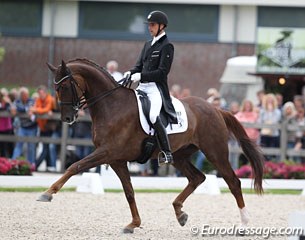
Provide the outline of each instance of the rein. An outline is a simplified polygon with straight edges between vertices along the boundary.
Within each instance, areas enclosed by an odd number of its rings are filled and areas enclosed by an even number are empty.
[[[111,94],[117,89],[123,86],[121,85],[120,85],[116,86],[116,87],[112,89],[107,91],[108,92],[97,94],[99,95],[90,98],[86,100],[85,99],[85,103],[87,103],[87,105],[84,109],[88,108],[95,104],[97,102]]]
[[[112,92],[121,87],[123,87],[130,88],[130,87],[132,83],[130,76],[124,78],[119,81],[118,80],[119,85],[112,89],[107,91],[107,92],[99,94],[98,95],[88,99],[89,100],[85,100],[87,104],[87,105],[84,109],[88,108],[93,105],[98,101],[111,94],[112,94]]]

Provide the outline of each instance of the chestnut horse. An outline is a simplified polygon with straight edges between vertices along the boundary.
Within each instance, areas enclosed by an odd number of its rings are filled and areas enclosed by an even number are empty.
[[[141,222],[136,203],[127,163],[136,159],[141,155],[141,146],[143,141],[147,136],[140,126],[139,113],[134,90],[123,87],[114,80],[107,71],[91,61],[84,59],[74,59],[65,64],[64,60],[58,68],[48,64],[49,68],[55,76],[54,85],[61,104],[61,120],[71,124],[76,120],[78,109],[86,103],[89,108],[92,120],[93,142],[95,146],[94,152],[70,166],[60,178],[45,192],[37,200],[48,202],[52,200],[52,195],[58,192],[72,176],[91,168],[104,164],[109,164],[118,176],[122,184],[131,211],[132,221],[124,229],[124,233],[132,233],[136,227],[140,226]],[[199,149],[204,152],[207,158],[215,167],[227,183],[231,192],[234,196],[240,211],[241,221],[244,226],[249,220],[242,194],[240,181],[234,172],[228,160],[228,142],[231,132],[238,141],[245,155],[250,162],[253,170],[254,188],[259,195],[263,192],[262,186],[263,164],[264,158],[257,145],[249,139],[243,127],[232,114],[215,108],[200,97],[188,97],[181,100],[186,110],[188,118],[188,131],[168,136],[172,148],[174,160],[173,166],[182,172],[188,179],[188,184],[172,203],[179,225],[184,226],[188,216],[182,209],[185,200],[206,178],[204,174],[195,167],[190,160],[191,155]],[[157,148],[152,157],[157,156],[159,150]]]

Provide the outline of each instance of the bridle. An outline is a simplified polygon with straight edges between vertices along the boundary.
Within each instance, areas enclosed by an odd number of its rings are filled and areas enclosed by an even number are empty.
[[[85,93],[85,92],[80,86],[77,81],[73,78],[73,74],[71,72],[67,75],[63,77],[59,80],[58,81],[54,80],[53,82],[55,86],[56,91],[57,91],[62,87],[61,84],[63,82],[69,80],[70,82],[72,94],[72,98],[70,102],[67,102],[59,101],[59,105],[70,105],[74,111],[75,112],[77,113],[79,109],[80,109],[86,104],[86,100],[84,95]],[[82,95],[80,96],[78,95],[77,88],[82,92]]]
[[[54,83],[56,91],[57,91],[62,87],[61,84],[62,83],[66,81],[70,81],[71,88],[72,94],[72,98],[70,102],[66,101],[66,102],[59,101],[59,105],[70,105],[74,112],[74,121],[68,124],[73,124],[75,121],[78,115],[78,110],[82,108],[85,104],[86,105],[84,109],[88,108],[95,104],[97,102],[110,95],[116,90],[121,87],[123,87],[124,86],[119,84],[119,85],[105,92],[102,92],[99,94],[90,98],[86,99],[85,94],[85,90],[82,89],[78,82],[74,79],[73,75],[75,75],[78,73],[71,73],[70,69],[67,68],[67,75],[63,77],[59,80],[57,82],[54,78],[53,84]],[[82,94],[79,96],[77,89],[79,89]]]

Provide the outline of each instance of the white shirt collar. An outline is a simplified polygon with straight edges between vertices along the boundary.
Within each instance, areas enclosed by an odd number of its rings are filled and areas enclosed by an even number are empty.
[[[151,46],[161,38],[165,35],[166,35],[165,31],[163,32],[159,35],[153,38],[152,43],[151,41]]]

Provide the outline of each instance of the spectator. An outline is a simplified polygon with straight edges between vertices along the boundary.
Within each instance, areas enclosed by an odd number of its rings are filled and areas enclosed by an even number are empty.
[[[12,103],[18,98],[18,92],[17,88],[12,88],[9,92],[8,96],[10,100],[11,104]]]
[[[200,150],[199,150],[193,154],[192,158],[196,159],[195,160],[195,166],[198,170],[203,171],[203,167],[204,161],[206,158],[206,157],[202,151]]]
[[[38,87],[37,91],[39,96],[35,102],[35,105],[29,110],[33,113],[40,115],[48,114],[51,115],[52,113],[53,98],[48,92],[46,87],[42,85]],[[38,118],[37,121],[39,128],[41,137],[51,137],[52,133],[52,129],[49,129],[50,125],[48,125],[48,120],[43,118]],[[43,143],[42,151],[39,157],[36,161],[36,169],[39,169],[38,168],[44,159],[48,161],[50,156],[49,151],[49,143]],[[55,167],[53,166],[46,166],[49,167]]]
[[[281,111],[282,110],[283,104],[283,95],[279,93],[277,93],[275,94],[278,105],[278,107]]]
[[[293,102],[289,101],[284,104],[282,110],[282,120],[283,122],[287,122],[289,124],[295,124],[295,120],[297,112]],[[289,149],[293,149],[296,145],[296,132],[294,131],[288,131],[287,134],[287,148]]]
[[[13,135],[13,128],[12,121],[11,117],[0,117],[0,134],[3,135]],[[15,145],[11,142],[0,141],[0,156],[9,158],[12,154],[14,146]],[[6,97],[5,95],[5,91],[3,95],[3,93],[0,93],[0,111],[3,112],[9,112],[10,110],[10,102],[7,95]]]
[[[293,102],[295,106],[296,110],[301,109],[304,107],[304,103],[302,95],[295,95],[293,99]]]
[[[295,135],[296,140],[295,141],[294,150],[299,150],[303,147],[304,141],[304,130],[303,130],[305,126],[305,116],[304,118],[305,109],[303,108],[299,108],[298,110],[297,108],[297,113],[295,117],[292,121],[292,125],[293,123],[297,128]],[[298,161],[296,162],[301,162],[301,158],[300,157],[295,157],[294,160]]]
[[[22,137],[33,137],[37,136],[37,130],[38,132],[37,125],[35,115],[30,111],[29,111],[32,106],[33,108],[34,102],[29,96],[29,90],[25,87],[21,87],[19,90],[19,96],[14,102],[11,111],[12,114],[18,116],[17,114],[23,114],[23,116],[14,118],[17,120],[18,118],[18,124],[17,128],[16,135]],[[35,165],[36,149],[36,143],[28,142],[27,145],[27,152],[26,156],[28,161],[34,166]],[[23,142],[17,142],[13,152],[12,159],[16,159],[22,155]]]
[[[9,102],[10,98],[9,100],[9,92],[7,88],[1,88],[0,92],[7,102]]]
[[[31,95],[31,99],[32,98],[35,103],[36,101],[37,100],[39,96],[37,92],[35,92]]]
[[[294,118],[295,118],[297,112],[295,106],[293,102],[289,101],[287,102],[283,105],[282,112],[282,120],[285,121],[289,121],[293,119]]]
[[[151,162],[152,176],[158,176],[159,174],[158,172],[159,168],[158,159],[150,159]]]
[[[259,109],[261,108],[263,103],[263,99],[265,95],[265,90],[259,90],[259,92],[258,90],[256,94],[258,102],[256,106],[257,106],[258,110]]]
[[[77,122],[72,125],[73,131],[73,137],[76,138],[88,139],[92,139],[92,123],[88,121],[81,121]],[[76,145],[76,155],[78,160],[82,159],[87,156],[93,151],[93,147],[91,146]],[[79,117],[84,116],[89,114],[89,113],[88,109],[84,110],[80,109],[78,113]],[[96,172],[99,173],[100,173],[100,166],[96,167]]]
[[[188,97],[191,96],[191,90],[189,88],[185,88],[183,89],[182,89],[180,98]]]
[[[207,91],[207,101],[211,103],[212,102],[212,98],[216,96],[219,96],[219,93],[217,89],[215,88],[209,88]]]
[[[49,157],[47,157],[47,170],[51,172],[56,172],[56,168],[57,154],[58,153],[57,149],[57,145],[53,143],[50,143],[49,146]],[[48,120],[47,124],[48,128],[48,129],[52,131],[51,138],[55,139],[60,137],[61,133],[61,121],[55,120]],[[59,107],[57,98],[53,98],[52,107],[52,111],[50,112],[51,116],[54,112],[59,112]]]
[[[236,101],[232,101],[234,102],[231,102],[229,106],[229,110],[233,115],[237,114],[240,110],[240,104]]]
[[[258,120],[259,116],[257,112],[255,110],[253,102],[250,100],[244,100],[241,105],[241,108],[239,112],[235,114],[235,117],[242,123],[256,123]],[[258,143],[259,139],[259,130],[255,128],[252,128],[246,127],[245,130],[249,138]],[[242,165],[247,164],[248,161],[244,155],[245,154],[241,154],[240,157],[240,161]],[[237,165],[233,166],[236,167],[236,166]]]
[[[265,124],[272,126],[272,125],[280,123],[281,119],[281,112],[278,108],[277,101],[275,97],[275,95],[270,93],[270,94],[265,95],[263,99],[262,106],[259,117],[259,122]],[[271,127],[265,127],[261,129],[261,145],[264,147],[279,147],[279,130]]]
[[[170,95],[178,99],[182,98],[181,97],[181,86],[179,84],[176,84],[172,85],[172,86],[170,90]]]
[[[242,103],[241,108],[239,112],[235,114],[235,116],[240,122],[245,123],[255,123],[258,121],[259,117],[259,116],[255,110],[253,102],[250,100],[244,100]],[[249,138],[253,140],[258,143],[259,137],[259,130],[255,128],[252,128],[246,127],[245,130]]]
[[[216,106],[221,108],[222,109],[226,109],[227,107],[227,103],[225,99],[221,97],[219,91],[215,88],[209,88],[207,92],[208,99],[207,97],[207,102],[211,103]],[[218,102],[219,100],[219,104]]]
[[[229,147],[229,162],[230,162],[232,167],[234,170],[238,168],[239,166],[238,160],[239,154],[238,152],[233,151],[232,147],[233,148],[238,148],[238,143],[235,138],[230,138],[228,143]],[[234,115],[239,112],[240,108],[240,106],[238,102],[236,101],[234,101],[230,103],[229,107],[229,111]]]
[[[118,65],[117,61],[113,60],[107,62],[106,67],[107,71],[111,74],[113,78],[117,81],[121,80],[123,78],[123,74],[122,73],[118,71]]]
[[[140,174],[142,176],[150,176],[151,174],[151,165],[150,158],[146,163],[142,164],[139,164]]]
[[[221,109],[222,108],[221,105],[221,98],[217,96],[215,97],[213,97],[208,100],[212,102],[210,103],[215,107]]]

